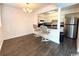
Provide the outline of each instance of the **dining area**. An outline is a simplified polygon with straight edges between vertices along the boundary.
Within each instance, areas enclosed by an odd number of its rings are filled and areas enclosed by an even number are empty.
[[[60,33],[59,35],[58,25],[57,27],[58,22],[57,17],[58,19],[57,15],[58,16],[57,12],[58,12],[57,8],[56,10],[52,10],[39,14],[38,13],[38,17],[37,24],[33,24],[34,32],[35,35],[33,36],[37,37],[41,37],[41,41],[45,42],[50,41],[52,41],[58,44],[60,44],[60,41],[58,40],[59,38]]]

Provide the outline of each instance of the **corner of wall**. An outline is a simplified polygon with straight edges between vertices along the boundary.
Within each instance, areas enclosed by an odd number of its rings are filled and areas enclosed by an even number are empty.
[[[3,40],[0,40],[0,50],[1,50],[3,42]]]

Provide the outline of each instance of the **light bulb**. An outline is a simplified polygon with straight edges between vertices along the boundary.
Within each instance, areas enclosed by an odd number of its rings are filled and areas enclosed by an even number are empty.
[[[27,9],[27,10],[30,14],[32,11],[32,9],[28,8]]]
[[[31,13],[32,11],[33,10],[29,8],[28,3],[23,5],[25,5],[25,9],[24,7],[23,10],[25,13]]]
[[[26,9],[24,8],[23,9],[23,10],[26,14]]]

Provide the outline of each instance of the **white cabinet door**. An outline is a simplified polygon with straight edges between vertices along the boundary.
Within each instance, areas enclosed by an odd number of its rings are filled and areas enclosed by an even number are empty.
[[[55,29],[51,29],[49,34],[48,35],[48,39],[54,42],[59,44],[60,43],[59,32],[59,31]]]

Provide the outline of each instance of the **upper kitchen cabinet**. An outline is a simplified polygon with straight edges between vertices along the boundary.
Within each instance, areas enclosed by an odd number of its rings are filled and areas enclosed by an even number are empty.
[[[53,10],[49,11],[42,13],[38,15],[38,25],[41,26],[39,25],[44,25],[48,27],[48,28],[57,29],[57,10]]]

